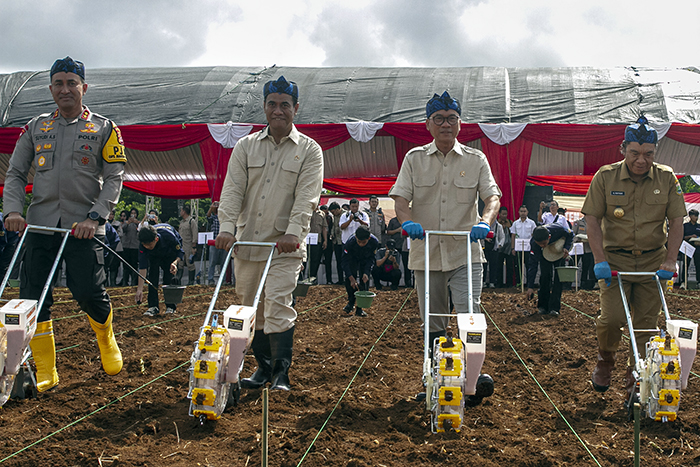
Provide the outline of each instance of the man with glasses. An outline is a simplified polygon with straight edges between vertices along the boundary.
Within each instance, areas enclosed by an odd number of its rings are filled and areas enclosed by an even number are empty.
[[[445,91],[441,96],[435,95],[426,105],[426,126],[434,139],[430,144],[413,149],[407,153],[396,182],[388,194],[394,199],[397,217],[412,240],[409,257],[409,268],[415,271],[415,285],[420,298],[425,295],[424,230],[459,231],[471,231],[473,311],[479,312],[484,256],[478,240],[486,237],[498,213],[501,193],[495,181],[486,158],[482,152],[458,143],[457,137],[461,128],[461,104]],[[430,313],[445,314],[450,312],[448,301],[448,287],[458,314],[468,312],[467,255],[467,243],[464,237],[437,237],[430,241]],[[479,377],[476,395],[470,397],[470,403],[475,404],[493,393],[493,381],[487,374]],[[444,335],[449,321],[448,317],[431,317],[429,335],[431,345],[436,338]],[[478,213],[478,197],[485,203],[481,218]],[[420,318],[424,319],[424,300],[419,298]]]

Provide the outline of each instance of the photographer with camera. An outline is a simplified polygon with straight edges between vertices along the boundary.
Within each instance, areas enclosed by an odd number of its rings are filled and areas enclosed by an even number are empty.
[[[375,264],[372,270],[372,276],[377,290],[382,290],[382,285],[380,281],[391,282],[391,290],[397,290],[401,276],[401,272],[399,268],[399,253],[396,249],[394,239],[388,239],[385,247],[378,249],[375,255]]]
[[[153,209],[151,209],[144,217],[142,221],[139,226],[139,230],[143,227],[147,225],[155,225],[160,223],[157,210]]]
[[[354,235],[358,227],[362,225],[369,228],[370,222],[368,215],[366,213],[359,211],[359,200],[355,198],[352,198],[349,205],[350,210],[342,214],[339,223],[340,223],[342,242],[344,244]]]

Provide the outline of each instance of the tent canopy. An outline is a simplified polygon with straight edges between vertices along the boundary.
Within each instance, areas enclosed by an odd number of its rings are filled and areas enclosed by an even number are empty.
[[[262,84],[283,75],[300,86],[300,110],[295,120],[300,130],[317,140],[324,149],[325,187],[353,194],[386,193],[397,173],[406,151],[432,139],[425,128],[425,103],[432,95],[447,90],[462,102],[462,129],[458,140],[484,150],[504,195],[503,203],[510,207],[519,205],[527,176],[591,175],[603,164],[621,159],[618,149],[625,125],[635,120],[642,111],[664,136],[661,143],[669,145],[660,161],[683,173],[699,174],[700,120],[700,73],[697,69],[579,68],[367,68],[205,67],[197,68],[154,68],[86,69],[89,87],[84,102],[94,111],[115,121],[121,127],[127,149],[126,186],[145,193],[180,198],[218,196],[232,146],[239,137],[264,127]],[[48,90],[49,71],[0,74],[0,174],[4,175],[21,126],[38,114],[52,111],[56,107]]]

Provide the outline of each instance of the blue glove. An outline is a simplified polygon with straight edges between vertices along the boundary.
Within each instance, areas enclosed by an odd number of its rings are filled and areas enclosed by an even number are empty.
[[[423,227],[419,224],[409,220],[410,221],[405,221],[402,225],[402,227],[406,232],[412,240],[423,239],[425,235]]]
[[[657,270],[656,275],[662,280],[671,280],[673,277],[674,273],[673,271],[661,270]]]
[[[599,279],[604,279],[607,286],[611,286],[611,279],[612,275],[610,267],[607,261],[603,261],[594,265],[594,272],[596,279],[601,280]]]
[[[481,239],[485,239],[490,231],[490,227],[486,222],[481,221],[476,225],[472,227],[470,237],[472,242],[476,242],[476,241]]]

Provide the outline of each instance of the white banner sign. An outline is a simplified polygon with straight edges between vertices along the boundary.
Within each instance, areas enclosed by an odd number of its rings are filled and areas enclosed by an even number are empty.
[[[569,253],[570,256],[574,256],[583,255],[584,253],[584,248],[583,243],[573,243],[572,248]]]
[[[680,247],[680,251],[686,255],[687,257],[692,258],[694,255],[696,248],[692,246],[687,242],[683,241]]]
[[[208,240],[213,240],[214,236],[213,232],[202,232],[198,233],[198,244],[207,244]]]
[[[530,239],[520,239],[516,238],[515,241],[515,251],[530,251]]]
[[[317,245],[318,243],[318,233],[309,233],[306,238],[306,241],[307,245]]]

